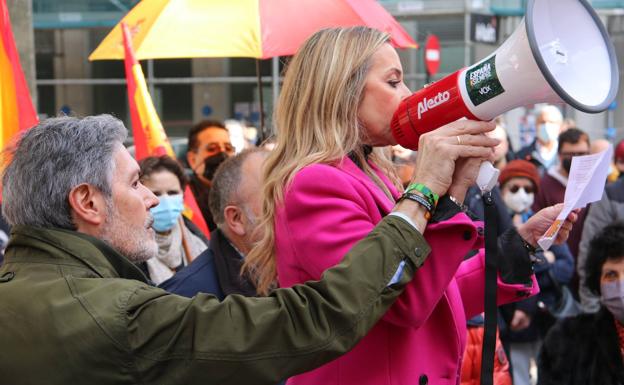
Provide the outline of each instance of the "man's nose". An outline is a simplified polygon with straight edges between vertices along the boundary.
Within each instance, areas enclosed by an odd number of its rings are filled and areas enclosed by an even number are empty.
[[[159,203],[159,198],[148,188],[143,185],[141,186],[143,187],[145,194],[145,200],[147,208],[150,209],[158,205]]]

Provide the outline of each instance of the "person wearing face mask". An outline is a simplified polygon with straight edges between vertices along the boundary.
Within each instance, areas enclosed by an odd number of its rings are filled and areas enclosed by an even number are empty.
[[[553,320],[549,315],[540,310],[543,306],[555,304],[557,297],[557,292],[551,279],[556,279],[560,285],[568,284],[573,275],[574,261],[567,245],[553,245],[549,251],[536,253],[535,257],[539,262],[534,265],[535,274],[540,287],[540,293],[534,297],[500,307],[501,314],[506,326],[501,337],[508,346],[514,385],[527,385],[532,384],[530,368],[538,353],[541,342],[547,331],[552,326]],[[537,169],[531,162],[524,160],[513,160],[506,165],[499,176],[499,180],[502,198],[512,219],[514,226],[518,226],[527,221],[533,214],[531,206],[539,186],[539,175]]]
[[[188,136],[188,150],[186,159],[190,167],[194,171],[189,184],[192,191],[196,198],[199,207],[210,231],[214,230],[216,226],[209,208],[209,196],[212,180],[219,165],[230,156],[234,155],[235,149],[231,142],[230,136],[228,131],[224,124],[215,120],[204,120],[192,127]]]
[[[600,298],[600,310],[596,313],[584,314],[566,319],[555,325],[547,335],[541,350],[538,364],[539,372],[539,385],[554,385],[558,384],[575,385],[615,385],[624,383],[624,222],[619,221],[606,226],[591,242],[585,268],[587,272],[587,285],[592,292]]]
[[[558,141],[558,164],[550,167],[540,180],[540,189],[536,194],[532,208],[534,212],[551,205],[563,202],[573,156],[579,156],[588,155],[590,148],[590,140],[588,135],[583,131],[577,128],[571,128],[560,134]],[[573,227],[569,237],[567,243],[575,259],[578,255],[579,251],[579,245],[582,233],[584,223],[587,212],[587,208],[580,209],[578,220]],[[574,278],[574,282],[577,282],[577,278]]]
[[[606,186],[601,200],[590,204],[583,228],[581,240],[579,246],[579,252],[577,264],[577,271],[579,278],[579,295],[584,312],[589,313],[593,313],[599,311],[599,298],[588,289],[586,282],[585,262],[589,251],[589,246],[591,241],[604,227],[617,220],[624,220],[624,178],[620,177],[618,180]],[[624,140],[616,146],[616,161],[620,156],[624,165]]]
[[[160,287],[172,293],[192,297],[198,293],[210,293],[221,299],[230,294],[240,294],[246,296],[256,296],[256,288],[250,280],[239,273],[245,257],[259,236],[255,230],[260,213],[261,197],[258,193],[262,188],[261,177],[261,167],[269,151],[258,148],[244,150],[225,161],[215,175],[210,192],[210,207],[218,229],[212,231],[208,249],[201,254],[188,266],[177,273],[170,279],[162,283]]]
[[[149,210],[154,220],[152,227],[156,234],[156,238],[159,248],[157,256],[149,259],[140,266],[153,283],[158,284],[173,276],[174,272],[189,264],[196,257],[207,248],[207,240],[196,226],[181,213],[184,211],[183,192],[187,184],[187,179],[181,166],[177,161],[167,156],[144,158],[139,164],[141,172],[141,182],[159,198],[159,204]]]
[[[517,158],[526,160],[532,162],[537,168],[541,175],[542,173],[557,162],[558,137],[562,130],[563,117],[559,109],[552,105],[546,105],[541,108],[535,124],[536,130],[536,137],[534,142],[518,151]]]

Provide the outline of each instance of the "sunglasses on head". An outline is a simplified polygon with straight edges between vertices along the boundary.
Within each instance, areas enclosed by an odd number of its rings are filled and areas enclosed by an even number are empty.
[[[524,186],[512,185],[511,187],[510,185],[509,191],[512,193],[517,193],[520,188],[524,189],[524,191],[528,194],[530,194],[534,192],[534,188],[531,186]]]

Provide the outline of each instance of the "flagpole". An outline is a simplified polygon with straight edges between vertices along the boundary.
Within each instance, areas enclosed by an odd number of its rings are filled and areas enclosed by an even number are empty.
[[[263,99],[262,84],[262,79],[260,71],[260,59],[256,59],[256,71],[258,84],[259,100],[260,127],[259,134],[259,145],[265,140],[264,123]]]

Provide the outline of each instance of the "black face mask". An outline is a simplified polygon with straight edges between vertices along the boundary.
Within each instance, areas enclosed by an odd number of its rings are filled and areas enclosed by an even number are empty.
[[[562,160],[562,166],[565,171],[569,174],[571,168],[572,158],[565,158],[563,159]]]
[[[228,158],[228,155],[224,152],[220,152],[216,154],[206,158],[204,161],[205,168],[202,176],[209,180],[212,180],[217,169],[220,164]]]

